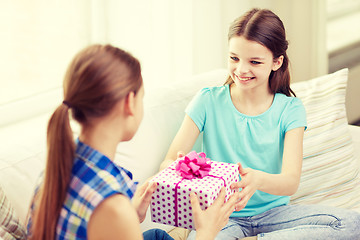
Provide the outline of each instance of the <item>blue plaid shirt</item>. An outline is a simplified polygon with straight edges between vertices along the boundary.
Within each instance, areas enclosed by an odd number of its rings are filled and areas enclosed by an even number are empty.
[[[104,155],[78,140],[77,145],[76,154],[72,171],[72,177],[70,181],[68,192],[61,210],[56,229],[56,239],[87,239],[87,225],[90,219],[92,213],[99,204],[106,198],[115,194],[123,194],[131,199],[135,192],[137,183],[132,181],[132,173],[117,165]]]

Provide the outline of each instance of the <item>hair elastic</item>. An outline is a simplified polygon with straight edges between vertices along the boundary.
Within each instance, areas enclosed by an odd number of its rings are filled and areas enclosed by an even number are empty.
[[[69,108],[71,108],[71,106],[68,101],[64,100],[62,103]]]

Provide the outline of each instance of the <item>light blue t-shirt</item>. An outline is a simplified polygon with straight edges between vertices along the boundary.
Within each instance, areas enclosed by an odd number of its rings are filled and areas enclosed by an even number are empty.
[[[228,84],[220,87],[204,88],[194,97],[186,109],[186,113],[194,122],[203,134],[203,150],[211,160],[230,163],[236,163],[240,162],[244,168],[251,168],[273,174],[277,174],[281,173],[283,149],[285,133],[293,128],[306,127],[306,114],[305,109],[300,99],[293,97],[289,97],[279,93],[275,94],[273,102],[269,109],[260,115],[254,116],[250,116],[240,113],[235,107],[232,102]],[[233,213],[230,217],[244,217],[257,215],[275,207],[287,204],[289,203],[289,197],[273,195],[257,190],[244,209]]]

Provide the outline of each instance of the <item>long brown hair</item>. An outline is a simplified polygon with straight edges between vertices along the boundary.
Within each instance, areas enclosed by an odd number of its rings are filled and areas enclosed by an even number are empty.
[[[272,52],[274,59],[276,59],[282,55],[284,57],[282,65],[277,71],[272,71],[269,77],[269,86],[272,93],[282,93],[288,96],[295,95],[295,93],[291,90],[290,85],[289,59],[286,52],[288,46],[288,42],[286,39],[285,28],[280,18],[270,10],[266,9],[259,9],[255,8],[247,12],[242,16],[234,20],[229,29],[228,40],[235,36],[241,36],[248,40],[256,42],[266,47]],[[233,83],[233,79],[229,76],[225,84],[229,84]]]
[[[128,53],[118,48],[108,45],[93,45],[86,48],[77,54],[69,66],[65,76],[63,85],[64,89],[64,103],[57,107],[49,121],[47,131],[47,161],[44,180],[37,203],[37,207],[34,213],[30,239],[45,240],[54,239],[56,235],[56,227],[60,212],[66,196],[72,169],[75,151],[75,144],[73,138],[73,133],[71,129],[68,110],[70,109],[73,118],[82,125],[89,124],[92,119],[106,115],[114,107],[116,103],[127,95],[131,91],[136,94],[142,84],[141,70],[139,61]]]

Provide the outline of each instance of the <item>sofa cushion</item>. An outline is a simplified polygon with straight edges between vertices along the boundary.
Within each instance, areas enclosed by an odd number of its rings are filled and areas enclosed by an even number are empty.
[[[351,208],[360,208],[360,198],[359,193],[360,189],[359,166],[358,158],[354,154],[354,148],[351,136],[348,127],[345,105],[345,96],[347,83],[348,69],[342,69],[340,71],[310,80],[293,84],[291,86],[294,91],[303,102],[307,115],[308,127],[304,135],[303,167],[300,186],[296,194],[292,196],[291,202],[295,204],[301,203],[306,204],[319,203],[338,207]]]
[[[9,125],[0,129],[0,184],[8,199],[12,204],[19,218],[21,223],[24,223],[34,191],[35,185],[40,173],[43,169],[45,165],[46,147],[46,131],[47,123],[50,114],[45,114],[34,118]]]
[[[13,208],[11,204],[5,195],[4,191],[0,187],[0,238],[7,239],[25,239],[26,236],[24,227],[20,224],[19,219],[15,213]]]

